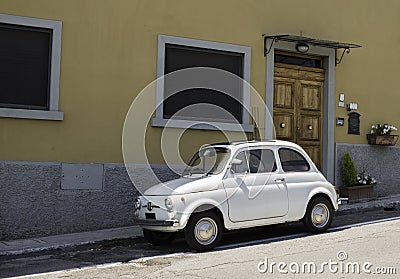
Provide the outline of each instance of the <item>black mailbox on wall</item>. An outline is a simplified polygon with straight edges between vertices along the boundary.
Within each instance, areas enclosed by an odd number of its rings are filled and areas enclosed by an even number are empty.
[[[347,115],[349,116],[348,123],[348,134],[351,134],[360,135],[360,119],[359,119],[361,115],[359,113],[355,112],[351,112]]]

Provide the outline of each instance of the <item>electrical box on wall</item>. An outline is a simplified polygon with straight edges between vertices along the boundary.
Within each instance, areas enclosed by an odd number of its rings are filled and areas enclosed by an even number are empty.
[[[62,163],[62,169],[61,190],[102,190],[103,186],[103,164],[94,164]]]

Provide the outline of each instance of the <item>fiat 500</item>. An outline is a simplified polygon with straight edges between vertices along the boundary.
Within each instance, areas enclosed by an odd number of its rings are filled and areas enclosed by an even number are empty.
[[[301,220],[311,233],[325,232],[332,222],[333,211],[338,209],[339,198],[335,186],[328,182],[303,149],[294,143],[283,141],[247,141],[241,142],[208,145],[200,149],[192,158],[181,178],[154,186],[145,191],[143,195],[136,198],[134,202],[136,223],[142,226],[144,236],[148,242],[157,245],[171,242],[179,231],[183,231],[186,242],[191,248],[201,251],[212,249],[221,241],[223,230],[233,230]]]

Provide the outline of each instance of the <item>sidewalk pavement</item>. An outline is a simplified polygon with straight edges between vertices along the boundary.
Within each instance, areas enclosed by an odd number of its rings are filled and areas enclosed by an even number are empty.
[[[34,238],[28,239],[22,239],[7,241],[0,241],[0,256],[5,256],[25,254],[42,251],[59,249],[100,242],[106,240],[130,238],[142,236],[142,229],[138,226],[130,226],[128,227],[124,227],[77,233]],[[382,209],[386,208],[400,210],[400,194],[386,197],[376,198],[369,200],[355,203],[343,204],[339,206],[339,210],[335,212],[335,215],[346,215],[355,213]]]

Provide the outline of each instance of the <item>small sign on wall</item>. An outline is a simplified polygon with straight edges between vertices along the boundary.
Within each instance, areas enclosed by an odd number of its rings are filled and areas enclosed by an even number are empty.
[[[359,119],[361,115],[359,113],[355,112],[351,112],[347,115],[349,116],[348,121],[348,134],[351,134],[360,135],[360,119]]]
[[[344,118],[336,118],[336,126],[344,126]]]

